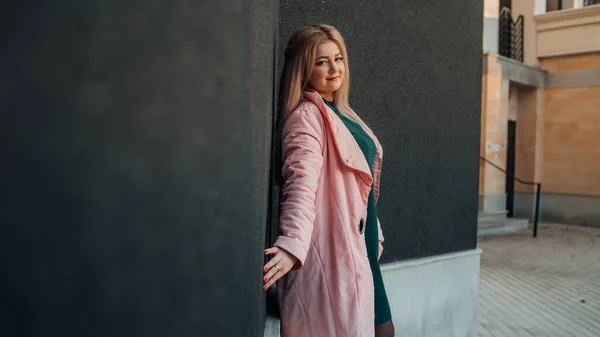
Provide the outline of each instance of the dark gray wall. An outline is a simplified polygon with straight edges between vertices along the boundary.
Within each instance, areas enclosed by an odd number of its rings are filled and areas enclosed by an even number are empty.
[[[116,1],[8,2],[1,11],[0,96],[0,336],[262,336],[265,312],[261,276],[266,220],[272,109],[273,50],[276,9],[271,1],[229,0],[214,2],[170,0]]]
[[[281,0],[280,15],[279,51],[283,50],[293,31],[303,25],[322,23],[332,24],[341,30],[348,46],[351,75],[351,105],[365,120],[377,134],[384,147],[384,159],[381,195],[378,211],[387,240],[383,261],[389,262],[475,248],[477,219],[481,94],[482,2],[478,0],[425,2],[420,0],[402,0],[370,2],[309,0],[305,1]],[[280,56],[279,72],[283,61]]]

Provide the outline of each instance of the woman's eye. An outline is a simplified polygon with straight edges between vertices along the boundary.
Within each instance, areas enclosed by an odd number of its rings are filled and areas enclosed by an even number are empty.
[[[317,62],[317,66],[318,64],[319,66],[324,64],[327,62],[325,61],[321,61]]]
[[[344,59],[341,57],[339,57],[334,60],[337,62],[341,61]]]

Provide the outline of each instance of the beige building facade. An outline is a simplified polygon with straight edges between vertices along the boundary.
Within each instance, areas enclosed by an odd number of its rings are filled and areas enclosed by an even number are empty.
[[[509,1],[485,0],[484,21],[481,135],[480,190],[480,214],[507,213],[511,216],[533,219],[535,187],[516,182],[512,188],[504,173],[493,165],[506,169],[520,180],[541,183],[540,216],[543,221],[583,225],[600,226],[600,5],[594,5],[594,1],[562,1],[563,8],[557,8],[552,1],[528,0]],[[501,20],[501,6],[506,6],[514,21],[522,21],[522,35],[517,34],[521,59],[512,55],[503,56],[498,37],[502,35]]]

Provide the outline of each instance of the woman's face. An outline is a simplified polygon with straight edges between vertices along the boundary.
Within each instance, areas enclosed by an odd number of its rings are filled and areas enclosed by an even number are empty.
[[[326,41],[317,46],[315,63],[309,80],[309,86],[320,94],[324,98],[330,101],[333,101],[334,94],[341,86],[344,74],[345,74],[345,64],[340,50],[335,42],[331,41]]]

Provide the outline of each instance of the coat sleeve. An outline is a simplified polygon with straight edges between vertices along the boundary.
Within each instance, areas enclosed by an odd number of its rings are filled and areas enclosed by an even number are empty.
[[[283,185],[280,209],[279,235],[274,245],[283,249],[295,256],[298,260],[296,270],[303,266],[310,245],[314,222],[316,217],[315,201],[321,169],[323,164],[323,146],[326,135],[323,117],[319,111],[297,110],[290,115],[285,123],[282,134],[283,168],[282,167]]]
[[[377,218],[378,230],[378,239],[380,243],[383,243],[385,239],[384,238],[381,227],[380,223],[379,218]]]

